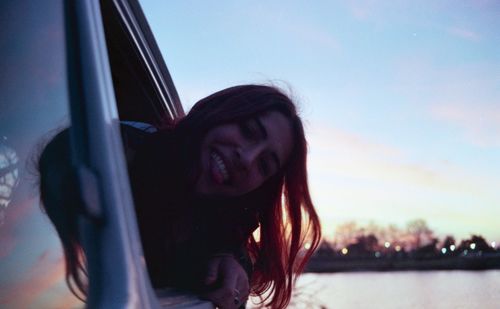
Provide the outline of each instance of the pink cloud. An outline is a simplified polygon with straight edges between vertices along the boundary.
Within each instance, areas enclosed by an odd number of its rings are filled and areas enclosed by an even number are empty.
[[[369,19],[369,18],[374,16],[377,8],[380,4],[375,1],[371,0],[367,0],[357,1],[347,0],[346,4],[351,13],[355,19],[363,21]]]
[[[58,308],[65,308],[72,307],[80,303],[76,298],[69,295],[69,291],[63,293],[55,291],[57,286],[63,283],[64,279],[64,261],[60,251],[54,252],[47,250],[40,255],[33,264],[31,268],[23,275],[21,280],[6,287],[2,287],[2,292],[0,295],[0,305],[6,305],[10,307],[20,308],[37,307],[42,306],[41,302],[47,302],[39,297],[49,295],[48,302],[54,305]]]
[[[2,244],[0,247],[0,260],[6,257],[12,253],[18,241],[17,237],[15,235],[15,229],[19,222],[27,217],[34,211],[40,211],[33,206],[36,202],[36,198],[30,198],[18,203],[12,204],[5,210],[5,217],[3,225],[1,226],[2,232],[0,235],[0,243]]]
[[[433,118],[459,128],[463,133],[466,140],[475,145],[485,147],[500,147],[500,106],[497,104],[471,104],[457,103],[455,104],[447,103],[431,105],[431,113]]]
[[[82,302],[75,298],[76,297],[69,293],[65,294],[58,297],[53,298],[53,299],[47,307],[49,308],[53,308],[68,309],[78,307],[78,308],[82,308],[84,307]]]
[[[309,144],[311,149],[310,164],[310,171],[319,175],[341,175],[355,180],[401,185],[451,192],[468,192],[473,195],[486,190],[484,182],[498,183],[498,180],[490,179],[486,181],[483,176],[478,179],[470,172],[448,162],[423,162],[412,160],[408,151],[383,142],[372,140],[367,136],[341,130],[325,125],[315,125],[308,136]]]
[[[402,156],[402,150],[384,143],[372,140],[362,135],[332,127],[327,125],[315,124],[309,135],[311,145],[314,145],[312,151],[318,150],[320,152],[329,151],[332,155],[341,154],[347,154],[354,155],[359,154],[365,156],[370,156],[373,158],[392,158]]]
[[[290,23],[291,24],[287,24],[288,31],[289,31],[295,36],[299,38],[304,41],[308,42],[324,47],[328,48],[332,50],[340,50],[340,43],[329,33],[322,28],[316,26],[309,23],[303,23],[299,25]]]
[[[304,16],[295,14],[282,7],[275,11],[256,6],[253,12],[247,12],[255,15],[254,18],[261,21],[263,23],[268,24],[270,29],[277,30],[283,33],[294,40],[304,42],[307,46],[311,46],[317,48],[326,48],[332,51],[338,51],[341,46],[337,39],[325,26],[318,23],[318,21],[305,18]]]
[[[15,246],[16,242],[16,238],[10,233],[3,233],[0,239],[1,246],[0,247],[0,260],[5,257],[9,255],[13,250]]]
[[[493,63],[485,62],[470,63],[466,62],[444,67],[427,57],[421,57],[409,54],[397,61],[396,66],[396,75],[399,82],[398,87],[408,93],[410,99],[418,103],[418,109],[422,109],[422,113],[432,120],[436,120],[440,124],[455,129],[456,133],[468,142],[476,146],[495,147],[500,145],[500,103],[498,93],[498,69]]]
[[[449,33],[460,38],[475,42],[479,41],[480,39],[480,35],[475,32],[471,30],[465,29],[463,28],[453,27],[448,29]]]

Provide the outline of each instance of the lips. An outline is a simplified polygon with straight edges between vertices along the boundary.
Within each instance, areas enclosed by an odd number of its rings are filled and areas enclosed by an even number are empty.
[[[212,176],[216,183],[221,184],[226,184],[228,183],[230,178],[228,168],[222,156],[217,152],[213,150],[210,152],[211,164],[211,172]]]

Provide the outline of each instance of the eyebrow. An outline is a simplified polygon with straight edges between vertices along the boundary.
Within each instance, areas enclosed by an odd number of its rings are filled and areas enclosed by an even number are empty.
[[[256,117],[255,120],[255,121],[260,132],[264,139],[267,139],[268,135],[267,131],[265,127],[262,123],[260,119],[261,118]],[[272,151],[271,156],[276,165],[276,166],[278,170],[281,166],[280,161],[278,156],[274,151],[273,153]]]
[[[259,118],[255,118],[256,123],[259,130],[263,138],[266,139],[268,136],[266,128],[264,126]]]

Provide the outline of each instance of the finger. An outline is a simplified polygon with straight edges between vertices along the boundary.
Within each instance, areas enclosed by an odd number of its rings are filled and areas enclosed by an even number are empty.
[[[235,297],[232,290],[223,288],[219,288],[219,289],[204,294],[203,297],[211,301],[215,305],[220,308],[238,308],[235,304]],[[239,303],[239,299],[238,297],[238,301]]]
[[[221,274],[220,272],[222,282],[221,283],[221,288],[226,289],[234,293],[234,289],[237,288],[237,281],[240,274],[240,270],[241,266],[238,264],[234,258],[226,258],[220,262],[221,267]]]
[[[238,308],[242,301],[242,296],[240,292],[235,290],[234,285],[227,285],[229,286],[224,286],[217,289],[204,295],[218,306],[222,308]]]
[[[219,271],[220,259],[218,258],[214,258],[216,259],[212,259],[208,262],[207,271],[206,275],[204,280],[206,285],[214,284],[217,280],[217,276]]]
[[[223,300],[227,307],[225,308],[238,308],[246,299],[248,295],[248,281],[247,276],[245,272],[239,263],[233,257],[225,259],[220,265],[224,268],[222,276],[222,284],[220,289],[223,296]]]
[[[215,274],[215,276],[220,282],[220,286],[215,290],[208,292],[204,296],[213,302],[217,306],[223,308],[238,308],[248,298],[249,290],[249,286],[247,274],[239,263],[231,256],[213,258],[209,263],[209,273]]]
[[[208,292],[200,295],[201,298],[209,301],[212,302],[215,307],[220,308],[222,307],[222,305],[220,301],[220,297],[216,294],[213,292]]]
[[[248,299],[250,291],[249,290],[249,282],[247,277],[246,275],[244,276],[239,276],[238,279],[236,287],[240,293],[239,298],[242,301],[240,302],[244,302]]]

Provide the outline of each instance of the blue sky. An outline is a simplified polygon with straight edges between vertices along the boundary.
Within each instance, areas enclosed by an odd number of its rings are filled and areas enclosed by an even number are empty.
[[[483,234],[488,240],[500,242],[500,228],[497,223],[500,216],[500,31],[500,4],[496,1],[276,1],[166,1],[140,0],[176,85],[186,110],[199,99],[213,92],[235,84],[272,82],[290,89],[298,102],[305,120],[310,147],[310,181],[313,197],[323,222],[325,235],[331,236],[335,225],[350,220],[366,223],[372,220],[381,224],[394,223],[402,226],[411,219],[422,218],[439,234],[451,233],[461,238],[473,233]]]

